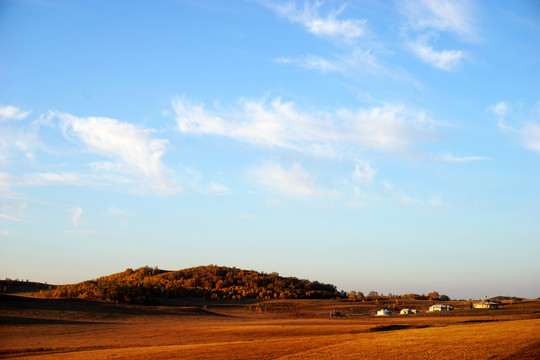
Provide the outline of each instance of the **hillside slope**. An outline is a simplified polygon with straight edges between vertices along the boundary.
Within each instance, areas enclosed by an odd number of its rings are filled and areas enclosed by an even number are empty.
[[[151,304],[153,298],[160,297],[170,298],[191,297],[199,297],[213,300],[228,299],[240,300],[246,298],[269,299],[279,298],[284,299],[293,298],[331,298],[339,295],[334,285],[290,277],[281,277],[277,273],[267,274],[249,270],[210,265],[174,271],[168,271],[155,268],[145,267],[134,270],[128,269],[123,272],[76,284],[60,286],[52,292],[52,296],[101,300],[143,304]]]

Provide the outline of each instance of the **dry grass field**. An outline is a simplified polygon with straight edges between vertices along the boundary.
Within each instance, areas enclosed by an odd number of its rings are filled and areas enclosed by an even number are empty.
[[[469,310],[465,303],[452,302],[457,311],[445,313],[424,313],[431,301],[409,301],[401,305],[421,309],[420,315],[396,315],[382,318],[373,316],[374,311],[384,304],[365,303],[352,303],[335,300],[282,300],[278,301],[213,303],[203,304],[196,301],[187,301],[181,306],[146,307],[64,299],[43,299],[25,296],[0,295],[0,358],[49,359],[384,359],[540,359],[540,300],[528,300],[497,310]],[[330,309],[336,309],[351,316],[329,320]]]

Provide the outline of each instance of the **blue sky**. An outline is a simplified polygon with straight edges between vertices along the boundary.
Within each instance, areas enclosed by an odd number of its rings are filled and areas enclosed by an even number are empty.
[[[131,1],[2,1],[0,13],[0,276],[67,284],[146,265],[172,270],[213,263],[333,283],[343,290],[401,293],[439,291],[457,299],[501,295],[540,297],[540,5],[529,1],[295,1]]]

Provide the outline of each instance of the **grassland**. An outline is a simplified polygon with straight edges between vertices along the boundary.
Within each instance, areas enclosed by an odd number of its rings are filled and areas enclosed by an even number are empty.
[[[266,359],[540,359],[540,300],[527,300],[495,310],[472,310],[467,307],[468,303],[451,302],[457,311],[433,314],[425,312],[431,301],[410,301],[399,305],[421,309],[421,315],[396,316],[382,318],[373,316],[375,310],[389,304],[368,302],[363,303],[334,300],[275,300],[203,302],[196,299],[186,299],[181,306],[141,306],[72,299],[44,299],[25,296],[0,295],[0,358],[51,359]],[[333,308],[351,316],[331,320],[328,315]]]

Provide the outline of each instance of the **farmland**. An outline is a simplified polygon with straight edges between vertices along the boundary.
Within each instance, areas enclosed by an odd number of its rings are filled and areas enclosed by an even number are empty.
[[[190,298],[175,306],[146,306],[110,303],[77,299],[56,299],[40,298],[26,294],[0,295],[0,358],[49,359],[69,358],[74,359],[112,358],[119,359],[211,359],[396,359],[532,359],[540,357],[540,300],[525,300],[513,304],[507,303],[497,310],[470,309],[467,302],[451,301],[456,311],[441,313],[426,313],[432,302],[423,300],[403,300],[398,306],[420,309],[420,315],[394,315],[387,317],[375,317],[373,312],[382,307],[391,308],[395,302],[355,302],[327,299],[281,300],[212,301]],[[347,316],[330,319],[329,315],[333,309]]]

